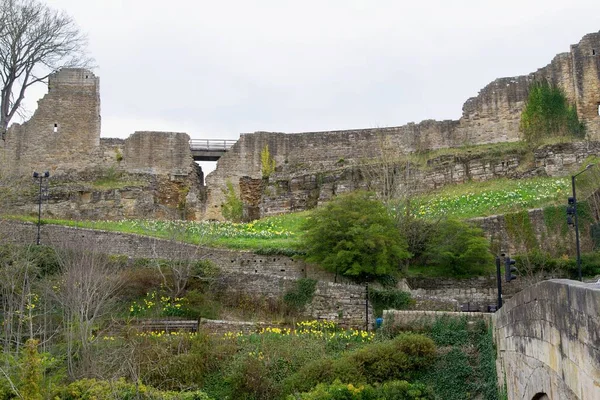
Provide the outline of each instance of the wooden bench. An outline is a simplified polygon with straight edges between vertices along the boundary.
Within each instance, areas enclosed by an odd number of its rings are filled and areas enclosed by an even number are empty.
[[[162,320],[140,320],[134,325],[142,331],[147,332],[176,332],[180,331],[191,332],[198,332],[199,320],[185,320],[165,319]]]

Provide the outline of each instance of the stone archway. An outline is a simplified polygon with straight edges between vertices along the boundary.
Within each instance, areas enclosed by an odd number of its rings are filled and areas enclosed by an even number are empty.
[[[550,400],[550,399],[546,393],[538,393],[531,399],[534,400]]]

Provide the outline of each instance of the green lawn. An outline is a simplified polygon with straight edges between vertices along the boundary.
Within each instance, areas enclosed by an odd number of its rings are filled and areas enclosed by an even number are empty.
[[[551,178],[546,177],[517,180],[504,179],[482,182],[472,182],[447,187],[437,192],[423,196],[416,197],[413,201],[414,208],[412,212],[417,216],[427,218],[449,217],[462,219],[514,212],[528,209],[545,207],[550,205],[565,204],[570,194],[571,186],[569,177]]]
[[[292,214],[270,217],[249,223],[176,221],[148,220],[92,221],[48,219],[43,219],[41,223],[131,233],[175,240],[201,245],[242,249],[263,249],[267,248],[288,249],[293,249],[297,242],[301,230],[300,227],[308,212],[301,212]],[[10,218],[37,223],[36,217],[28,217],[14,216]]]

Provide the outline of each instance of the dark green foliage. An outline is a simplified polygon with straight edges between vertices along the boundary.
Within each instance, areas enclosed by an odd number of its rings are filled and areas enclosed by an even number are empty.
[[[431,336],[437,346],[457,346],[466,344],[469,338],[468,325],[466,317],[456,318],[446,316],[436,319],[431,328]]]
[[[393,219],[384,205],[365,192],[354,192],[347,195],[340,196],[320,207],[308,218],[303,226],[304,233],[302,246],[306,249],[308,261],[318,263],[328,271],[359,279],[372,279],[378,276],[396,273],[401,261],[409,256],[406,243],[397,230]]]
[[[379,317],[383,315],[383,310],[388,309],[393,309],[400,310],[408,308],[414,303],[410,293],[395,289],[369,289],[369,299],[373,307],[376,316]]]
[[[563,91],[555,85],[551,85],[545,80],[535,82],[530,85],[529,92],[526,104],[521,116],[520,129],[526,142],[533,144],[539,143],[543,138],[555,136],[567,136],[581,138],[585,137],[585,125],[578,118],[577,112],[574,106],[570,105]]]
[[[224,379],[229,387],[221,391],[221,398],[227,397],[233,399],[274,399],[281,398],[284,391],[284,380],[311,360],[316,360],[325,355],[322,341],[316,341],[304,336],[258,335],[249,337],[243,344],[237,342],[242,346],[232,359],[224,367]]]
[[[42,245],[38,246],[21,246],[9,244],[0,244],[0,263],[12,264],[18,260],[29,262],[41,277],[56,274],[59,270],[60,266],[58,257],[55,250],[51,247]]]
[[[83,379],[74,382],[55,391],[52,398],[58,398],[62,400],[112,400],[117,398],[123,400],[212,400],[206,394],[200,391],[188,392],[169,392],[159,391],[145,385],[129,383],[122,379],[113,382],[90,379]]]
[[[489,250],[489,242],[483,235],[482,230],[467,223],[455,220],[444,220],[439,223],[432,237],[427,246],[426,254],[427,264],[439,269],[448,271],[454,276],[458,277],[478,275],[483,273],[492,267],[494,259]]]
[[[496,355],[491,330],[482,319],[473,324],[465,318],[445,317],[436,320],[430,329],[430,335],[439,347],[435,365],[420,378],[434,389],[435,399],[459,399],[478,398],[498,400],[498,389],[495,363]]]
[[[285,293],[284,298],[284,302],[289,309],[294,312],[299,312],[308,304],[312,301],[316,288],[317,280],[307,278],[297,279],[294,287]]]
[[[496,364],[496,350],[494,344],[493,336],[491,327],[488,328],[483,321],[479,321],[476,328],[478,332],[477,347],[479,358],[479,362],[474,374],[480,378],[477,390],[483,394],[483,398],[487,400],[499,400]]]
[[[528,253],[515,256],[516,265],[527,266],[528,272],[533,273],[544,272],[553,273],[561,275],[565,275],[571,278],[576,278],[578,274],[577,268],[576,257],[554,257],[549,253],[538,250],[535,250]],[[585,276],[595,276],[600,274],[600,253],[596,252],[581,253],[582,274]]]
[[[433,399],[431,391],[424,385],[420,383],[416,383],[412,384],[406,381],[390,381],[380,385],[364,385],[344,384],[337,380],[330,384],[320,384],[310,392],[288,396],[288,400],[379,400],[383,399],[390,400],[424,400]]]
[[[461,400],[473,398],[473,369],[470,364],[467,354],[457,347],[453,347],[449,352],[439,356],[433,369],[426,379],[431,383],[434,388],[436,398],[447,400]]]

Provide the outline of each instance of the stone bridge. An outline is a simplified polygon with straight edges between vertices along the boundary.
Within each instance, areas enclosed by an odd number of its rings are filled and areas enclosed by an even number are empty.
[[[595,400],[600,399],[600,284],[589,284],[568,280],[549,280],[537,284],[516,294],[494,315],[494,334],[498,352],[498,367],[500,383],[505,382],[509,400],[519,399],[528,400],[567,400],[576,399]]]

